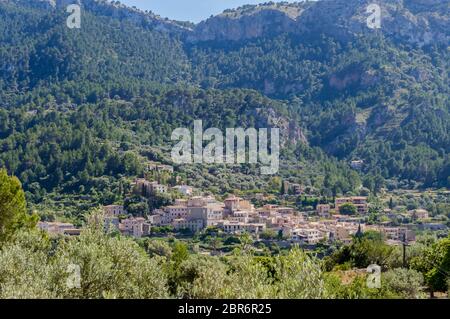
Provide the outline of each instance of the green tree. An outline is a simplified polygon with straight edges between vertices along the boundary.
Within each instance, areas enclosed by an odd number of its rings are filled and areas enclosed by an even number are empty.
[[[389,203],[389,209],[393,209],[395,206],[393,200],[392,196],[391,198],[390,196]]]
[[[180,270],[176,278],[176,297],[198,299],[215,298],[224,298],[224,291],[229,284],[226,265],[216,258],[204,256],[192,256],[180,265]]]
[[[166,241],[157,239],[148,238],[144,238],[143,240],[142,238],[142,245],[149,255],[150,257],[159,256],[165,257],[169,259],[171,258],[172,254],[172,249],[168,243]]]
[[[276,239],[278,234],[274,231],[269,229],[265,229],[260,235],[260,238],[263,239],[268,240],[272,240]]]
[[[58,298],[79,299],[126,298],[147,299],[168,297],[167,282],[166,276],[162,266],[160,257],[150,258],[133,240],[122,237],[111,237],[103,232],[102,222],[95,225],[91,225],[81,233],[80,237],[62,238],[51,241],[42,233],[35,231],[19,231],[0,251],[0,298]]]
[[[384,289],[386,289],[396,295],[402,298],[409,299],[415,299],[424,297],[423,288],[422,289],[424,280],[421,273],[411,269],[397,268],[383,273],[381,281]]]
[[[51,248],[51,241],[41,233],[37,232],[32,232],[18,231],[4,245],[0,251],[0,299],[15,298],[15,299],[26,298],[34,299],[41,298],[58,298],[58,293],[53,287],[50,277],[56,273],[51,265],[49,256]]]
[[[386,269],[389,265],[393,257],[394,247],[385,244],[382,236],[380,233],[370,231],[363,234],[362,237],[354,237],[351,244],[343,247],[329,256],[325,258],[325,263],[326,269],[331,271],[334,268],[340,265],[348,265],[359,268],[365,268],[371,264],[376,264]]]
[[[344,215],[354,215],[357,213],[357,209],[355,205],[351,203],[344,203],[346,204],[342,204],[339,208],[339,212]]]
[[[275,285],[278,298],[290,299],[294,298],[303,299],[307,299],[326,298],[326,290],[324,278],[320,261],[314,257],[310,257],[298,247],[294,247],[287,255],[277,256],[275,263]]]
[[[27,215],[25,195],[20,182],[16,177],[8,175],[5,169],[0,169],[0,243],[6,240],[16,231],[21,228],[31,228],[35,226],[37,222],[37,215]]]
[[[415,257],[411,260],[411,267],[421,272],[424,276],[425,282],[428,286],[430,290],[430,294],[433,295],[434,291],[446,292],[448,288],[448,282],[450,279],[450,238],[446,238],[440,240],[429,247],[424,253],[419,256]]]

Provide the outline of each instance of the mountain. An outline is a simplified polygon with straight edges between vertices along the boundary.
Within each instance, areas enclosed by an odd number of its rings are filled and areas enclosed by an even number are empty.
[[[368,15],[366,9],[374,1],[366,0],[325,0],[316,2],[282,3],[268,3],[260,5],[249,5],[233,10],[228,10],[220,14],[198,24],[188,38],[191,42],[226,40],[236,41],[252,39],[263,36],[287,33],[305,36],[312,34],[323,34],[342,41],[351,41],[360,36],[374,33],[365,25]],[[381,1],[381,9],[383,36],[402,42],[416,44],[421,47],[433,43],[448,44],[450,40],[450,32],[447,27],[449,4],[438,0],[414,0],[410,1],[396,0]]]
[[[81,1],[82,19],[81,29],[67,29],[66,0],[0,0],[0,165],[20,177],[32,201],[40,203],[51,194],[83,195],[102,203],[112,202],[122,187],[123,179],[141,174],[143,163],[150,159],[167,159],[170,134],[175,127],[191,127],[194,119],[203,118],[206,126],[227,127],[265,127],[277,124],[282,128],[283,156],[281,177],[307,185],[321,193],[333,195],[357,191],[362,178],[363,185],[374,191],[385,185],[389,187],[450,187],[449,54],[449,3],[435,0],[379,1],[382,9],[381,29],[373,30],[366,26],[368,0],[332,0],[311,2],[251,5],[227,11],[198,24],[174,21],[115,2],[89,0]],[[257,175],[254,168],[179,167],[180,175],[201,187],[210,187],[225,192],[237,188],[249,190],[269,187],[271,180]],[[350,169],[349,162],[356,159],[365,161],[360,173]]]
[[[118,1],[86,0],[80,1],[82,0],[1,0],[0,2],[16,4],[25,7],[36,9],[43,9],[49,11],[53,11],[56,9],[66,9],[68,5],[76,4],[81,6],[84,10],[94,12],[98,16],[103,16],[112,17],[121,21],[126,21],[135,23],[137,25],[154,28],[163,31],[175,33],[190,30],[191,23],[173,21],[168,19],[164,19],[150,11],[143,11],[134,7],[129,7],[122,4]]]
[[[204,87],[226,88],[243,87],[257,90],[263,94],[276,99],[287,99],[299,110],[301,121],[311,145],[320,147],[328,153],[341,159],[362,159],[365,163],[363,171],[372,175],[380,174],[384,177],[416,180],[428,185],[446,185],[449,174],[449,84],[449,3],[438,1],[381,1],[381,29],[375,30],[366,27],[367,7],[372,2],[359,0],[343,1],[335,0],[292,4],[284,3],[242,7],[211,18],[197,25],[187,38],[189,56],[193,64],[196,80]]]
[[[134,81],[156,81],[160,83],[171,83],[183,79],[188,62],[184,55],[180,42],[166,31],[172,29],[180,30],[184,29],[170,22],[166,22],[152,14],[146,13],[116,5],[110,5],[95,1],[83,1],[82,29],[70,29],[66,27],[67,14],[63,5],[64,1],[58,1],[59,6],[53,6],[54,1],[0,1],[2,8],[0,12],[2,29],[1,34],[2,46],[0,64],[0,77],[7,90],[17,85],[19,89],[33,89],[41,85],[66,81],[112,82],[119,83]]]

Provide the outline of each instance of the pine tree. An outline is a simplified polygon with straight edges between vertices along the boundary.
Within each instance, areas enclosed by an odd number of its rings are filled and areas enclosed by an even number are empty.
[[[27,214],[25,195],[20,182],[16,177],[9,176],[5,169],[1,169],[0,172],[0,243],[6,240],[18,229],[24,227],[35,227],[37,220],[37,216],[31,216]]]

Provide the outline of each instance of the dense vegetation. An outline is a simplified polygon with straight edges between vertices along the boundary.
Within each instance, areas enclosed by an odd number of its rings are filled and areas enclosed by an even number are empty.
[[[0,174],[0,197],[2,201],[0,208],[0,228],[10,234],[0,240],[0,298],[195,298],[417,298],[425,298],[424,283],[430,292],[448,290],[450,262],[450,238],[438,240],[429,237],[408,249],[407,265],[401,265],[401,252],[396,248],[385,244],[378,233],[367,233],[355,237],[352,244],[335,251],[323,261],[297,247],[275,253],[258,253],[247,235],[227,239],[223,244],[234,246],[233,254],[225,256],[206,256],[198,253],[198,249],[178,240],[164,240],[147,238],[136,241],[121,236],[115,232],[105,233],[101,215],[93,213],[80,237],[48,237],[47,233],[36,230],[24,212],[25,203],[23,193],[16,179],[7,176],[3,170]],[[366,284],[367,272],[345,271],[353,266],[362,269],[373,263],[377,263],[383,267],[380,287],[371,288]],[[218,236],[210,237],[208,228],[203,235],[216,250]]]
[[[447,78],[449,51],[444,47],[431,47],[420,49],[399,45],[382,37],[365,37],[345,44],[329,37],[313,35],[302,36],[282,35],[272,38],[261,38],[241,43],[215,45],[210,42],[190,47],[190,55],[194,63],[198,81],[206,87],[243,87],[255,89],[271,97],[287,99],[299,113],[303,126],[307,129],[309,142],[342,159],[358,158],[365,160],[364,172],[373,175],[381,174],[384,178],[412,179],[421,182],[426,186],[446,186],[450,172],[448,152],[450,143],[449,130],[450,121],[448,97],[450,93]]]
[[[43,208],[59,211],[67,217],[99,204],[109,204],[122,197],[131,178],[142,174],[145,160],[158,160],[169,163],[170,132],[178,126],[191,127],[194,119],[203,119],[205,127],[268,127],[276,120],[293,122],[294,130],[301,131],[306,140],[285,138],[280,177],[304,184],[321,195],[332,196],[358,191],[360,184],[375,193],[388,183],[393,187],[448,187],[450,181],[448,83],[449,49],[438,45],[415,47],[382,35],[359,37],[350,42],[324,34],[278,34],[242,41],[217,41],[190,43],[182,33],[162,32],[152,26],[87,10],[83,12],[83,28],[69,30],[64,23],[67,15],[63,10],[51,10],[7,1],[0,4],[0,165],[22,180],[29,202],[42,213]],[[274,191],[272,179],[259,176],[254,166],[243,165],[238,167],[212,166],[177,168],[177,174],[187,182],[212,192],[253,191]],[[348,167],[350,159],[364,159],[361,175]]]
[[[21,184],[17,178],[9,176],[4,169],[0,169],[0,244],[8,240],[13,236],[15,232],[23,228],[33,228],[36,224],[37,220],[37,216],[27,214],[25,196]]]

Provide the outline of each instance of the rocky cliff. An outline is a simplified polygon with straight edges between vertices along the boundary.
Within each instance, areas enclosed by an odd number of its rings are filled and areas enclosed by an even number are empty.
[[[98,15],[104,15],[126,20],[166,32],[183,34],[189,42],[218,41],[237,41],[285,33],[300,34],[325,34],[343,41],[350,41],[353,37],[370,32],[382,32],[387,36],[421,46],[436,42],[446,44],[450,42],[449,16],[450,6],[450,1],[434,0],[333,0],[310,1],[294,3],[267,3],[259,5],[247,5],[236,9],[230,10],[201,22],[194,27],[187,24],[163,18],[150,11],[144,11],[126,6],[114,1],[96,0],[0,0],[0,2],[14,2],[33,7],[51,9],[64,7],[73,3],[79,3],[86,9],[94,12]],[[380,5],[382,24],[381,29],[376,31],[367,27],[367,19],[370,15],[367,11],[367,7],[374,2]]]
[[[188,39],[193,42],[217,40],[225,40],[238,41],[267,35],[285,33],[301,34],[310,33],[323,33],[345,41],[349,40],[358,35],[370,32],[383,32],[387,36],[421,46],[434,42],[446,44],[450,42],[450,31],[448,27],[449,22],[450,2],[437,0],[380,0],[375,2],[381,6],[381,29],[376,31],[367,27],[367,19],[370,15],[367,11],[367,7],[375,1],[371,0],[323,0],[315,2],[305,2],[290,4],[268,4],[242,7],[235,10],[228,10],[197,25],[194,31],[189,35]]]

